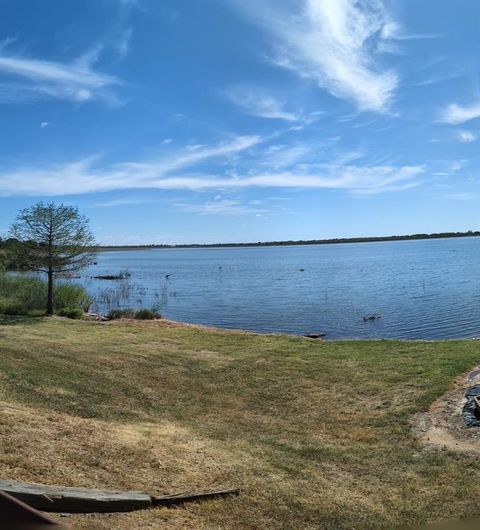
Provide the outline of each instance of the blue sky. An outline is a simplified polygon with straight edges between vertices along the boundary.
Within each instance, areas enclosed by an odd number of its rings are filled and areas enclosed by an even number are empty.
[[[479,0],[179,0],[0,0],[0,231],[5,235],[18,210],[41,200],[76,204],[90,219],[98,242],[111,244],[227,242],[361,236],[480,229],[479,141],[480,137]]]

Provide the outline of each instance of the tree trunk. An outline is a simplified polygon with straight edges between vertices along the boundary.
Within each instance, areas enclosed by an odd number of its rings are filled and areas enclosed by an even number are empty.
[[[50,267],[48,274],[48,285],[47,302],[46,315],[48,316],[52,316],[54,312],[53,297],[53,272]]]

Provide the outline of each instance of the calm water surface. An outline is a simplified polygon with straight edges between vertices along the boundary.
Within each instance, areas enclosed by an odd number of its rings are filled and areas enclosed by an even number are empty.
[[[480,336],[480,237],[453,239],[308,246],[207,249],[178,249],[104,252],[98,254],[96,265],[84,272],[81,281],[97,299],[97,309],[103,312],[115,307],[157,307],[163,315],[170,319],[219,327],[245,329],[261,332],[281,332],[299,334],[326,331],[328,338],[422,338],[429,339]],[[132,274],[127,281],[93,280],[92,275],[114,274],[126,269]],[[364,322],[362,317],[374,313],[381,315],[379,320]]]

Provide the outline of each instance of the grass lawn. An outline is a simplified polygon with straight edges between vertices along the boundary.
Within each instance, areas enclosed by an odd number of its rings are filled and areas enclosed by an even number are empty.
[[[70,523],[89,528],[229,528],[254,529],[277,528],[379,528],[419,524],[432,520],[480,515],[480,461],[473,455],[421,448],[410,434],[409,420],[415,412],[426,410],[435,398],[445,392],[452,380],[480,360],[480,341],[422,342],[374,341],[319,342],[301,338],[208,330],[163,322],[115,323],[92,323],[54,319],[0,320],[0,476],[25,481],[76,486],[142,490],[152,493],[171,493],[194,490],[241,487],[240,497],[194,504],[177,509],[156,509],[137,513],[68,517]]]

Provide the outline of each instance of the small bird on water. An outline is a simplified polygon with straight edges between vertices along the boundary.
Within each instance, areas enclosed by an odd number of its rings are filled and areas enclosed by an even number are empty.
[[[168,278],[173,274],[171,273],[167,274],[165,276],[166,279],[170,279]]]

